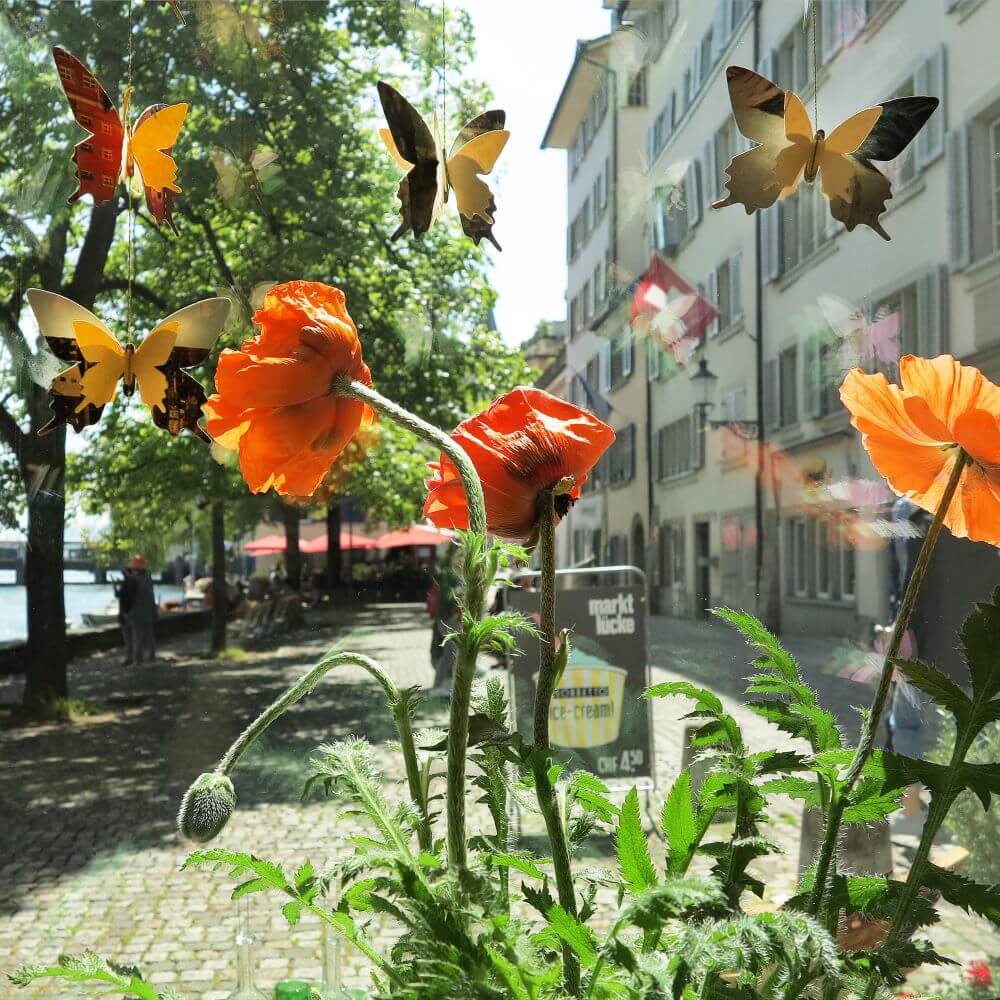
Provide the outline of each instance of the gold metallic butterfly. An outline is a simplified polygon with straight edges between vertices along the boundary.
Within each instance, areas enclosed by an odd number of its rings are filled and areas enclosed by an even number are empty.
[[[459,133],[447,156],[421,116],[406,99],[387,83],[378,82],[378,92],[389,128],[380,128],[380,136],[400,169],[407,171],[398,188],[402,222],[393,235],[394,240],[410,229],[418,236],[426,232],[439,216],[450,192],[454,191],[463,230],[477,245],[484,237],[500,249],[492,231],[496,206],[490,187],[479,177],[491,173],[511,133],[505,130],[505,111],[489,110],[470,121]]]
[[[187,306],[165,318],[138,346],[122,346],[103,322],[89,310],[66,297],[40,289],[29,289],[26,294],[40,331],[53,355],[71,365],[52,379],[49,391],[53,417],[39,433],[44,434],[67,422],[77,431],[98,421],[104,407],[114,399],[120,380],[124,395],[131,396],[137,387],[144,403],[151,408],[154,424],[176,435],[186,428],[208,441],[198,424],[206,397],[202,385],[183,370],[205,362],[228,316],[230,301],[225,298],[211,298]]]
[[[810,184],[819,177],[822,191],[830,203],[831,214],[851,232],[859,223],[870,227],[886,240],[891,239],[878,220],[892,194],[890,180],[873,165],[872,161],[890,161],[900,154],[917,134],[940,103],[937,98],[918,96],[889,100],[851,116],[828,135],[821,129],[815,131],[801,99],[749,69],[730,65],[726,72],[734,118],[742,135],[759,145],[734,157],[727,168],[729,196],[713,204],[715,208],[741,203],[749,214],[793,193],[803,179]]]

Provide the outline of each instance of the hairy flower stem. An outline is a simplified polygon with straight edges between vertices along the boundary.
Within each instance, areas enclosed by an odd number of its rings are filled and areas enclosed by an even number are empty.
[[[473,464],[464,450],[452,437],[433,425],[423,420],[363,383],[345,376],[339,376],[334,380],[333,389],[338,394],[362,401],[422,439],[440,449],[454,464],[461,478],[467,501],[470,531],[480,534],[486,533],[486,517],[485,504],[481,482]]]
[[[565,828],[557,806],[554,788],[549,776],[549,718],[551,701],[556,683],[555,571],[555,525],[554,492],[546,489],[539,497],[538,512],[540,567],[540,608],[541,660],[535,697],[532,766],[536,795],[550,841],[559,905],[575,919],[577,910]],[[581,996],[580,965],[572,948],[564,944],[562,949],[565,982],[570,995]]]
[[[447,840],[449,864],[458,869],[465,869],[467,858],[465,827],[466,790],[465,782],[470,702],[478,649],[465,633],[464,629],[456,639],[458,651],[452,688],[447,749]],[[486,509],[481,482],[474,466],[466,453],[449,435],[418,417],[361,382],[342,376],[335,380],[333,388],[339,394],[363,401],[411,432],[439,448],[454,464],[461,478],[465,492],[471,533],[486,537]],[[477,623],[483,616],[487,590],[491,581],[484,579],[483,560],[469,560],[467,547],[464,569],[463,622]]]
[[[826,894],[828,877],[835,852],[843,813],[848,803],[850,794],[860,777],[873,751],[876,733],[890,692],[895,661],[945,518],[970,457],[960,447],[939,505],[923,542],[894,624],[878,685],[869,714],[863,726],[861,737],[842,787],[832,795],[827,813],[823,843],[817,861],[815,879],[809,903],[809,912],[814,915],[818,914]]]
[[[350,664],[362,667],[380,684],[392,709],[404,759],[410,795],[420,811],[422,819],[419,829],[419,840],[422,849],[430,849],[432,843],[426,797],[423,792],[410,717],[405,698],[396,685],[375,661],[362,654],[345,651],[329,652],[259,715],[239,736],[216,766],[215,773],[229,775],[243,755],[261,734],[289,708],[312,691],[329,671],[341,665]]]

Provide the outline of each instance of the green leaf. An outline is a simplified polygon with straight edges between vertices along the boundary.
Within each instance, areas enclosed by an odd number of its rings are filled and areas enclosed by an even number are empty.
[[[928,695],[935,702],[950,711],[960,726],[967,724],[972,708],[972,703],[969,698],[954,681],[937,668],[918,660],[896,660],[895,665],[906,677],[909,682]]]
[[[960,631],[960,635],[971,680],[974,700],[982,705],[993,698],[1000,690],[1000,620],[1000,587],[993,595],[993,603],[979,603],[966,619]]]
[[[493,864],[514,869],[532,878],[545,879],[549,876],[535,864],[536,860],[542,863],[551,863],[551,859],[533,859],[529,854],[510,854],[494,853],[489,856]]]
[[[947,901],[971,913],[975,913],[987,919],[995,925],[1000,926],[1000,885],[988,885],[970,880],[959,874],[928,863],[924,874],[923,883],[927,886],[938,890]]]
[[[755,617],[748,613],[727,608],[715,608],[712,613],[734,626],[750,645],[762,651],[764,655],[754,662],[758,667],[772,670],[780,674],[787,682],[800,683],[800,674],[798,666],[791,654],[787,652],[776,637]]]
[[[556,933],[573,951],[584,968],[591,968],[597,961],[597,951],[592,932],[585,926],[581,924],[560,906],[556,904],[549,909],[547,916],[548,923]]]
[[[668,871],[675,875],[683,873],[687,868],[700,837],[699,825],[692,790],[691,775],[689,770],[683,770],[674,783],[664,803],[661,820],[668,846],[667,863]]]
[[[249,880],[235,887],[232,892],[231,897],[232,900],[237,900],[251,894],[269,889],[274,887],[274,883],[267,879],[258,877]]]
[[[60,979],[72,983],[91,983],[109,986],[137,1000],[162,1000],[155,988],[144,979],[137,968],[119,964],[89,951],[80,956],[60,954],[56,966],[23,966],[8,975],[8,979],[16,986],[27,986],[39,979],[50,978]]]
[[[621,875],[633,893],[637,893],[656,884],[657,878],[650,856],[640,814],[637,789],[633,787],[627,794],[620,813],[616,839],[616,847]]]
[[[722,714],[724,710],[721,700],[711,692],[686,681],[678,681],[674,682],[665,682],[651,686],[644,692],[643,697],[647,698],[660,697],[668,697],[678,695],[687,697],[695,701],[702,710],[714,715]]]
[[[668,920],[689,916],[696,910],[700,911],[699,916],[706,916],[709,912],[722,913],[728,904],[720,883],[713,878],[700,876],[670,877],[663,882],[633,897],[621,912],[620,921],[623,925],[633,925],[649,931],[659,931]]]
[[[531,996],[518,967],[494,948],[487,948],[488,955],[495,968],[510,991],[510,996],[516,1000],[531,1000]]]
[[[787,776],[765,782],[761,787],[761,791],[767,794],[782,794],[801,801],[808,807],[817,807],[821,805],[819,789],[816,781],[797,776]]]
[[[290,927],[298,923],[301,915],[302,905],[296,901],[290,901],[282,906],[282,913]]]
[[[618,807],[607,797],[610,793],[608,788],[598,777],[586,771],[580,770],[573,773],[569,783],[568,794],[580,803],[582,807],[598,816],[603,823],[611,823],[619,812]]]

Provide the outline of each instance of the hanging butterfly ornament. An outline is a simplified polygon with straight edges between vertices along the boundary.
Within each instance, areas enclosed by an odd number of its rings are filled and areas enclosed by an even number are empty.
[[[485,238],[500,250],[492,230],[496,208],[493,192],[480,177],[491,173],[511,134],[504,129],[506,114],[501,110],[489,110],[471,120],[459,133],[448,154],[416,109],[397,91],[386,82],[378,82],[378,92],[388,127],[380,129],[380,136],[398,167],[406,172],[398,189],[402,222],[391,238],[396,239],[410,229],[420,237],[437,219],[453,191],[463,230],[477,245]]]
[[[92,311],[61,295],[33,287],[25,292],[41,333],[54,356],[70,365],[52,378],[49,393],[53,417],[39,432],[41,436],[67,423],[77,431],[98,421],[105,406],[115,398],[119,381],[124,395],[131,396],[137,387],[142,401],[151,409],[154,424],[175,436],[186,428],[208,442],[209,438],[199,426],[206,395],[201,384],[184,370],[205,362],[227,319],[231,303],[226,297],[209,298],[185,307],[164,319],[138,346],[120,344],[108,328]]]
[[[142,182],[147,206],[155,221],[177,231],[172,218],[173,197],[182,190],[176,183],[177,167],[171,154],[188,109],[187,103],[171,105],[155,104],[141,113],[133,126],[130,122],[131,87],[126,89],[121,115],[104,89],[87,67],[68,51],[55,46],[53,54],[60,80],[75,120],[89,134],[75,145],[72,159],[76,165],[77,189],[68,200],[72,204],[85,194],[91,194],[95,204],[101,204],[113,198],[121,179],[128,183],[137,170]]]
[[[803,180],[811,184],[818,176],[822,191],[829,201],[831,214],[851,232],[858,225],[867,225],[887,241],[891,238],[878,220],[892,195],[891,182],[872,162],[896,159],[916,136],[940,103],[936,97],[915,96],[889,100],[861,111],[841,123],[827,136],[823,130],[814,130],[807,111],[799,97],[749,69],[729,65],[727,78],[733,114],[741,134],[758,145],[734,157],[728,166],[727,197],[712,204],[715,209],[742,203],[748,214],[770,206],[794,192]]]

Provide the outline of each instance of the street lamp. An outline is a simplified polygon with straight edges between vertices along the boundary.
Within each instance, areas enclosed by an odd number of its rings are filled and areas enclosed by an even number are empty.
[[[706,415],[715,407],[714,398],[718,380],[718,376],[709,369],[707,359],[703,357],[699,359],[697,369],[691,377],[691,382],[695,392],[695,410],[701,426],[715,429],[723,427],[745,440],[758,440],[760,432],[760,421],[744,419],[712,420]]]

